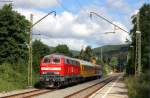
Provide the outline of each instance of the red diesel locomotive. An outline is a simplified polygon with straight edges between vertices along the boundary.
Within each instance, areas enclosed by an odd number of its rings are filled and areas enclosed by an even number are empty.
[[[55,54],[51,54],[44,57],[43,58],[41,61],[40,68],[40,81],[44,83],[50,87],[61,87],[61,86],[70,84],[74,82],[78,82],[83,80],[87,78],[96,77],[101,77],[102,74],[101,67],[100,65],[92,64],[92,63],[77,59],[72,58],[62,55]]]

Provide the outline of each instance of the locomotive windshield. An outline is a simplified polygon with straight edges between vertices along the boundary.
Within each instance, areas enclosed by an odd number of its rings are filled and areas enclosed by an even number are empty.
[[[58,57],[45,57],[43,63],[47,63],[56,64],[60,64],[60,58]]]
[[[52,58],[53,63],[55,64],[59,64],[60,62],[60,58]]]
[[[43,63],[50,63],[50,61],[49,57],[45,57]]]

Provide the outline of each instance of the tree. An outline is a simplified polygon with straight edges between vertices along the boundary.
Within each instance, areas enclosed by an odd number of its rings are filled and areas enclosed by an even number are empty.
[[[39,68],[40,64],[41,58],[46,55],[50,54],[50,49],[47,45],[43,44],[40,40],[35,40],[32,45],[33,49],[33,67],[35,71],[35,72],[39,72],[39,69],[40,67]]]
[[[62,45],[64,44],[56,46],[53,52],[54,53],[59,53],[63,54],[67,56],[71,56],[72,58],[72,54],[69,49],[67,45]]]
[[[25,19],[26,18],[15,11],[13,11],[11,5],[6,5],[1,9],[0,10],[0,63],[7,62],[15,63],[19,61],[21,60],[19,59],[27,59],[27,47],[23,44],[28,41],[28,36],[27,32],[29,31],[29,27],[30,25],[29,21]]]
[[[82,48],[78,56],[76,57],[79,59],[83,59],[84,52],[83,48]]]
[[[115,69],[118,63],[118,61],[117,57],[112,57],[110,61],[110,65],[114,67],[112,68]]]
[[[110,63],[112,65],[117,65],[118,63],[117,57],[112,57]]]
[[[91,61],[93,54],[93,52],[90,46],[87,46],[84,52],[84,54],[83,59],[87,61]]]
[[[6,91],[7,90],[21,88],[25,87],[27,83],[27,69],[26,64],[28,57],[28,49],[25,43],[28,43],[28,33],[30,25],[31,25],[29,21],[25,19],[25,17],[21,15],[17,12],[12,10],[12,6],[10,5],[3,5],[5,6],[1,9],[0,10],[0,75],[0,91],[1,89]]]
[[[143,71],[147,69],[148,69],[149,65],[149,59],[150,45],[149,46],[150,40],[150,23],[149,25],[150,21],[150,4],[145,4],[140,8],[139,12],[140,16],[139,17],[139,26],[141,33],[141,57],[142,57],[141,59],[142,69]],[[137,29],[136,26],[137,26],[136,21],[136,17],[135,17],[133,18],[132,19],[133,27],[131,31],[132,41],[132,45],[134,46],[133,49],[129,50],[132,52],[132,57],[130,61],[135,61],[135,33]],[[136,65],[134,64],[134,63],[130,65],[132,65],[131,68],[133,68],[133,65]]]
[[[127,82],[127,86],[129,93],[129,97],[136,98],[148,98],[149,96],[149,89],[150,91],[149,81],[150,81],[148,77],[149,77],[149,61],[150,45],[149,46],[150,40],[150,4],[144,4],[139,10],[139,28],[141,32],[141,61],[142,69],[142,73],[141,73],[135,77],[129,77]],[[127,68],[126,70],[128,74],[134,74],[135,72],[135,66],[133,66],[135,61],[135,46],[136,48],[135,41],[135,35],[137,30],[136,25],[137,27],[136,17],[133,17],[132,19],[133,27],[131,31],[132,41],[132,43],[133,47],[131,48],[130,49],[129,53],[131,53],[131,59],[128,60],[128,64],[126,68]]]
[[[78,57],[80,59],[86,60],[87,61],[91,61],[94,56],[95,58],[93,51],[90,46],[87,46],[85,50],[81,49],[80,53]]]
[[[103,55],[103,61],[104,63],[109,64],[110,63],[110,59],[111,57],[107,55]]]
[[[143,66],[143,68],[144,70],[148,68],[149,66],[149,59],[150,45],[149,46],[150,38],[150,4],[144,4],[140,9],[140,23],[141,37],[141,48],[142,46],[141,50],[141,54],[142,60],[141,58],[142,61],[141,62]]]

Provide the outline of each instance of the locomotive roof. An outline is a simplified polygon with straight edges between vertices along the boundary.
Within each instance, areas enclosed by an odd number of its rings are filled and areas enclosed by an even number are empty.
[[[75,60],[77,59],[73,58],[60,54],[56,54],[58,53],[54,54],[47,55],[44,57],[51,57],[51,56],[55,57],[66,58],[74,60]]]
[[[78,59],[69,57],[62,54],[55,53],[55,54],[46,55],[45,57],[51,57],[51,56],[55,57],[59,57],[62,58],[60,57],[67,58],[73,60],[75,60],[81,63],[82,64],[89,66],[93,66],[100,67],[100,65],[94,64],[90,62]]]

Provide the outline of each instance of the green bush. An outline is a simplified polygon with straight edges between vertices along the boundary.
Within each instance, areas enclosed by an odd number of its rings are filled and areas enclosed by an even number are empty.
[[[127,78],[126,78],[125,82],[128,89],[128,94],[129,98],[149,98],[149,93],[150,85],[149,87],[150,82],[149,77],[149,73],[146,73],[142,74],[139,76],[134,77],[136,76],[130,76]]]
[[[27,79],[28,73],[27,69],[28,67],[28,63],[27,65],[24,61],[20,61],[23,63],[9,64],[11,63],[4,63],[0,65],[0,92],[3,91],[9,91],[19,89],[27,88],[27,81],[28,77]],[[33,85],[39,81],[39,70],[38,72],[33,69]]]
[[[102,69],[104,77],[108,75],[111,71],[111,67],[107,64],[103,64]]]
[[[12,90],[25,88],[27,85],[27,66],[26,68],[25,64],[19,64],[21,65],[17,64],[14,64],[4,63],[0,65],[0,91],[7,91]]]

